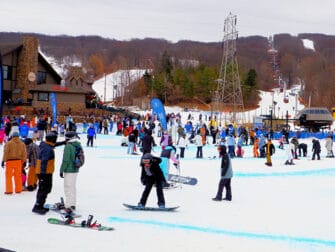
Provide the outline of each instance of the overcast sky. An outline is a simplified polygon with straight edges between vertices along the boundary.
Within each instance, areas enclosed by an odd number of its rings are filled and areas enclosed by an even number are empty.
[[[31,32],[52,35],[97,35],[107,38],[122,40],[127,40],[135,38],[160,38],[175,42],[179,40],[190,40],[206,42],[217,42],[222,40],[224,21],[230,12],[237,16],[237,29],[240,37],[255,35],[267,36],[280,33],[288,33],[295,35],[302,33],[319,33],[335,35],[335,0],[256,0],[252,1],[243,0],[128,0],[12,0],[8,1],[1,1],[0,10],[0,32]]]

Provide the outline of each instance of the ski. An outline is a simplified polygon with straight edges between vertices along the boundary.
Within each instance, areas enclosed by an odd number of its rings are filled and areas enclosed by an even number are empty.
[[[173,207],[166,207],[162,208],[156,207],[143,207],[135,205],[125,204],[126,203],[122,204],[127,208],[134,210],[147,211],[165,211],[169,212],[170,211],[175,211],[178,207],[179,209],[179,206]]]
[[[47,219],[48,223],[52,224],[59,225],[67,226],[77,228],[83,228],[95,230],[100,231],[111,231],[115,229],[113,227],[105,226],[95,223],[97,222],[91,223],[91,221],[93,217],[91,214],[86,222],[86,220],[81,221],[80,223],[76,223],[74,219],[72,218],[71,217],[63,220],[55,218],[49,218]]]
[[[196,185],[198,181],[197,178],[190,177],[177,175],[175,174],[168,174],[168,181],[172,181],[172,182],[185,184],[192,185]]]

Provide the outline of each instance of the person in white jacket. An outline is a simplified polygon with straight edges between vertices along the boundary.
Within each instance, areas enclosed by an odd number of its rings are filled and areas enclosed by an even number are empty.
[[[196,135],[194,139],[196,140],[194,141],[196,146],[197,146],[196,158],[203,158],[203,154],[202,147],[203,147],[202,138],[200,131],[199,131],[197,135]]]
[[[294,156],[293,158],[293,155],[295,151],[295,147],[293,143],[289,143],[288,147],[286,149],[287,161],[286,159],[285,165],[294,165],[293,160]]]
[[[179,140],[178,145],[178,146],[180,150],[180,158],[184,158],[185,149],[188,145],[188,140],[186,138],[186,134],[184,134],[186,133],[182,134]]]
[[[329,134],[326,139],[325,144],[325,146],[327,150],[327,156],[325,157],[329,158],[333,158],[334,157],[333,150],[333,138],[331,134]]]

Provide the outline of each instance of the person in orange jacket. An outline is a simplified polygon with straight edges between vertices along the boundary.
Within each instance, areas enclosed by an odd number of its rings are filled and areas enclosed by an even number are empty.
[[[254,157],[259,157],[259,153],[258,149],[259,145],[258,146],[259,140],[255,135],[254,139],[253,150]]]
[[[22,191],[22,170],[24,166],[25,168],[27,156],[26,148],[25,144],[21,141],[19,137],[19,133],[15,131],[12,133],[10,141],[8,141],[4,147],[2,162],[3,169],[6,165],[6,170],[5,174],[6,182],[5,194],[13,194],[13,182],[12,180],[14,176],[15,192],[20,194]]]

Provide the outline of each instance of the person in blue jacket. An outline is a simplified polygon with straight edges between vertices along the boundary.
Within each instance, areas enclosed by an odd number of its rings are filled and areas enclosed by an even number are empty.
[[[24,122],[20,127],[19,125],[19,129],[20,137],[24,139],[28,137],[29,131],[29,127],[27,123],[28,122]]]
[[[93,142],[94,140],[92,139],[96,138],[96,132],[93,124],[90,124],[88,129],[87,130],[87,147],[89,146],[93,147]]]

